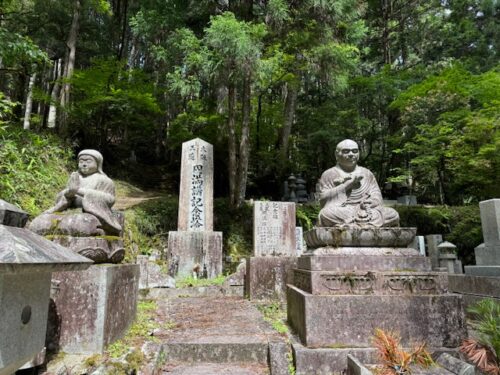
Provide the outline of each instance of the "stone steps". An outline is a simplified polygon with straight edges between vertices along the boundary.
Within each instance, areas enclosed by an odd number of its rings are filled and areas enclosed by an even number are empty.
[[[171,363],[163,368],[160,373],[166,375],[268,375],[269,371],[267,365],[242,363],[232,363],[230,364],[226,363],[222,364],[216,363],[201,363],[197,364],[181,363]]]

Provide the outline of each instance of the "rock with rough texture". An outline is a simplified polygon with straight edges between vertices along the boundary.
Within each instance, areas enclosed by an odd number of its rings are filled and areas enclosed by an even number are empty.
[[[19,227],[24,227],[29,217],[28,214],[12,204],[0,199],[0,224],[8,226]]]
[[[106,264],[91,266],[88,270],[80,272],[62,272],[54,273],[52,280],[52,290],[51,297],[54,302],[51,312],[53,319],[49,320],[48,328],[50,332],[48,349],[75,354],[85,354],[102,353],[105,347],[114,341],[122,337],[135,318],[138,292],[139,272],[139,266],[132,264],[116,265]]]
[[[251,257],[247,259],[246,273],[245,290],[246,296],[253,300],[272,300],[276,299],[285,301],[286,297],[286,285],[293,281],[293,276],[292,269],[297,266],[297,257]]]
[[[254,206],[254,247],[253,256],[296,256],[295,211],[295,203],[289,202],[255,201]]]

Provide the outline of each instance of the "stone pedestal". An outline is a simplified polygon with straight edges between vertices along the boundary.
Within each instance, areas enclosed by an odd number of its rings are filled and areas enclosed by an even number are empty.
[[[293,272],[293,283],[288,285],[287,296],[288,321],[300,338],[302,345],[295,345],[294,351],[301,354],[297,364],[297,374],[307,374],[308,367],[300,367],[318,358],[328,364],[325,374],[344,370],[347,366],[347,354],[358,351],[360,347],[369,349],[375,327],[400,332],[403,347],[418,341],[425,341],[431,349],[458,347],[466,334],[465,319],[461,296],[447,293],[447,274],[432,272],[430,260],[420,255],[417,250],[406,247],[414,240],[416,228],[315,228],[304,236],[311,250],[298,259],[298,267]]]
[[[480,202],[480,208],[481,220],[484,243],[476,247],[475,250],[476,266],[465,266],[465,273],[476,276],[495,276],[500,277],[500,199],[493,199]]]
[[[247,259],[246,269],[245,290],[245,294],[249,299],[256,300],[286,300],[286,293],[287,285],[293,281],[293,276],[292,269],[297,266],[297,257],[289,257],[251,257]]]
[[[449,285],[449,291],[462,294],[465,307],[475,303],[484,298],[490,298],[500,303],[500,277],[491,277],[468,275],[448,275]]]
[[[105,264],[91,266],[88,270],[80,272],[59,272],[53,274],[51,297],[53,301],[48,327],[48,350],[76,354],[83,354],[102,353],[106,346],[123,336],[135,318],[137,302],[139,275],[139,266],[134,264],[127,264],[117,265]]]
[[[168,246],[169,269],[175,269],[173,276],[177,276],[182,277],[189,276],[195,273],[200,277],[213,278],[222,273],[222,232],[194,231],[169,231]]]

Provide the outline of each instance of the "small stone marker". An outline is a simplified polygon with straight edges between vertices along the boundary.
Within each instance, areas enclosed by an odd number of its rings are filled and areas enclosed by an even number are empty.
[[[254,252],[253,256],[296,256],[296,251],[295,213],[295,203],[288,202],[256,201],[254,205]]]
[[[181,174],[179,200],[178,231],[169,231],[168,248],[168,257],[172,276],[190,276],[214,278],[222,272],[222,232],[213,232],[213,145],[197,138],[182,144]]]
[[[295,228],[296,246],[296,256],[300,256],[305,251],[306,247],[303,235],[303,228],[301,227],[297,227]]]
[[[480,202],[480,208],[481,220],[484,243],[479,245],[475,249],[476,266],[466,266],[465,269],[466,273],[477,276],[500,276],[500,199],[492,199]]]
[[[213,146],[197,137],[196,139],[183,143],[182,149],[181,175],[179,201],[178,228],[179,231],[213,231]]]

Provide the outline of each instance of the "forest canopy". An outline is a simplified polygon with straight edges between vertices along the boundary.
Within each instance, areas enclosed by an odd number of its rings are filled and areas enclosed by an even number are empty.
[[[291,173],[303,175],[312,191],[321,172],[333,164],[335,144],[346,137],[357,141],[361,149],[361,164],[373,171],[388,198],[410,193],[417,195],[420,202],[438,204],[463,204],[499,196],[500,164],[500,66],[498,57],[500,4],[497,0],[377,0],[140,0],[4,0],[0,2],[0,129],[4,142],[9,136],[19,138],[19,129],[36,134],[49,132],[71,143],[74,152],[87,147],[99,149],[112,164],[126,159],[142,164],[163,166],[168,173],[178,174],[181,143],[198,136],[213,144],[216,166],[216,195],[229,196],[232,206],[239,206],[248,197],[281,198],[281,185]]]

